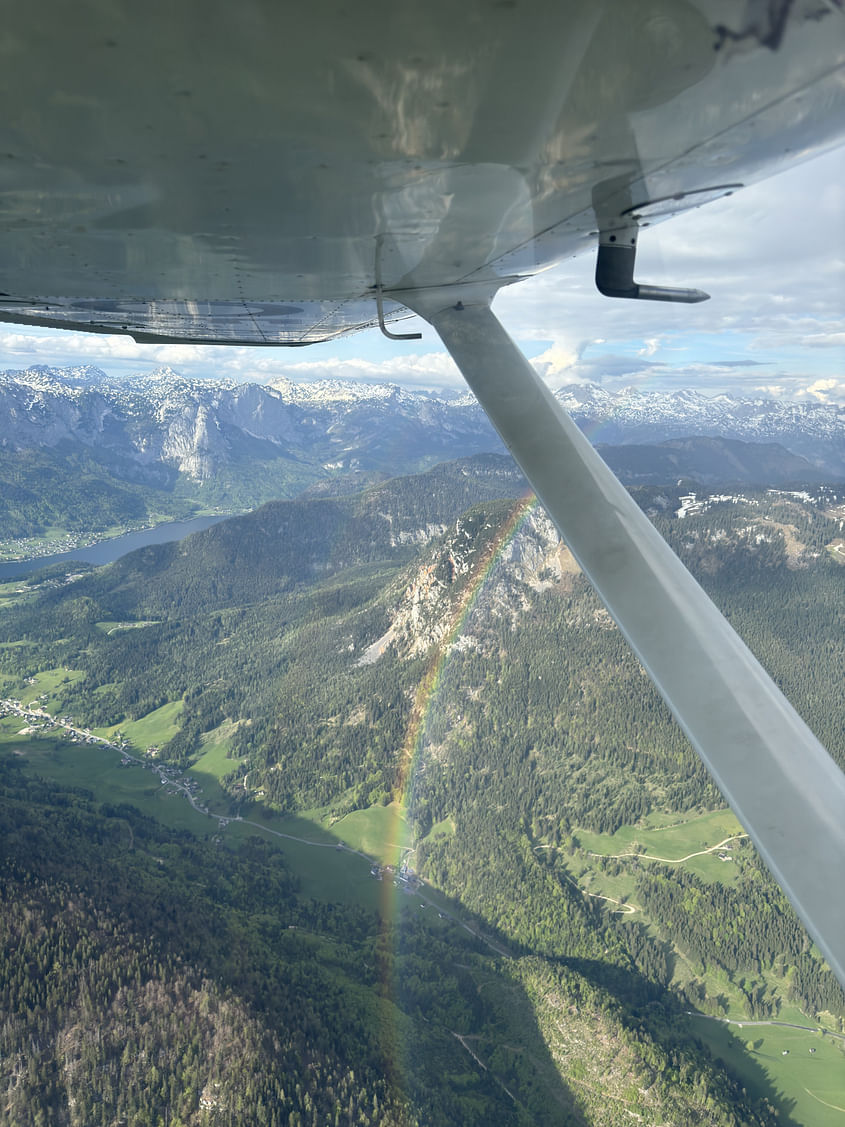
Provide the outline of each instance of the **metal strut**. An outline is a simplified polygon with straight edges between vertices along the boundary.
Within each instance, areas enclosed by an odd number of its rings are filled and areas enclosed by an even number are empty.
[[[595,272],[596,287],[604,295],[610,297],[692,304],[708,300],[710,295],[701,290],[686,288],[649,285],[635,282],[633,277],[636,257],[637,227],[635,223],[630,226],[616,229],[611,233],[601,232]]]
[[[845,986],[845,899],[831,891],[840,887],[845,848],[845,775],[572,421],[496,319],[486,299],[476,304],[462,292],[463,301],[444,308],[423,291],[402,292],[402,300],[433,325],[487,414],[528,479],[566,543],[586,573],[841,982]]]

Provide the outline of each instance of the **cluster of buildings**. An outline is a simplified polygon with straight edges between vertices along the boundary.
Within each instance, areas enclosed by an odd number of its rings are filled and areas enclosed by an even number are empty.
[[[408,892],[415,891],[421,887],[423,883],[422,879],[410,868],[405,858],[399,867],[388,865],[382,866],[375,862],[371,868],[370,873],[374,878],[382,880],[392,880],[395,887],[403,889]]]
[[[0,713],[16,715],[27,721],[27,726],[22,729],[19,734],[28,735],[38,731],[45,731],[60,728],[65,731],[70,742],[93,744],[102,744],[122,750],[127,742],[123,736],[117,736],[113,742],[91,733],[89,729],[75,727],[71,718],[67,716],[53,717],[44,707],[36,706],[33,701],[24,705],[18,698],[0,699]],[[46,694],[42,694],[41,699],[46,699]]]

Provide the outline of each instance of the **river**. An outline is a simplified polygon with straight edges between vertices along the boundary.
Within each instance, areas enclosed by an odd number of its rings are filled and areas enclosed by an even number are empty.
[[[182,521],[166,522],[151,528],[127,533],[118,537],[102,541],[96,544],[56,554],[0,564],[0,581],[20,577],[53,564],[77,561],[98,565],[110,563],[131,551],[148,545],[180,540],[191,534],[205,529],[227,517],[219,515],[209,515]]]

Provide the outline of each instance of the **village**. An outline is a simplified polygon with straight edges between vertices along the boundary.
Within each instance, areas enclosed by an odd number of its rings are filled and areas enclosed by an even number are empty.
[[[130,743],[124,735],[119,734],[110,739],[92,733],[89,729],[76,726],[72,718],[66,716],[54,717],[44,708],[33,703],[23,704],[18,698],[0,699],[0,716],[15,715],[27,722],[17,733],[24,736],[61,729],[71,743],[97,745],[119,752],[121,757],[120,763],[122,767],[138,766],[156,773],[161,783],[168,788],[167,794],[175,795],[182,791],[196,811],[210,817],[214,817],[201,800],[202,791],[198,781],[185,776],[175,766],[157,762],[160,750],[155,744],[146,748],[143,759],[130,753]],[[218,817],[219,824],[222,829],[232,820],[238,820],[230,817]]]

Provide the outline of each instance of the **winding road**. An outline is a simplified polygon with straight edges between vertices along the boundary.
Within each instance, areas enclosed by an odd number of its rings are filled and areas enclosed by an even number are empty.
[[[699,851],[691,853],[683,857],[671,859],[662,857],[647,853],[636,853],[630,852],[610,855],[588,852],[588,856],[595,857],[606,857],[616,859],[625,859],[638,858],[656,861],[669,864],[680,864],[690,860],[695,857],[707,855],[725,847],[731,842],[748,837],[747,833],[738,833],[730,836],[715,845]]]

